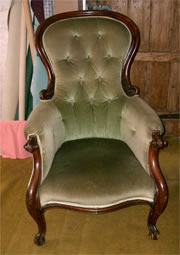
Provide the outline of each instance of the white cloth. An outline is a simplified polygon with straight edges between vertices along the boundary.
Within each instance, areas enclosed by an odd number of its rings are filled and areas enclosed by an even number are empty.
[[[5,1],[0,1],[0,29],[1,27],[0,34],[0,121],[2,118],[2,106],[3,90],[4,84],[6,80],[7,75],[6,70],[5,64],[6,64],[7,51],[8,39],[8,29],[7,22],[8,12],[11,0],[7,0]]]
[[[6,75],[6,80],[3,86],[2,110],[2,119],[5,120],[14,120],[18,102],[19,84],[19,67],[20,45],[20,40],[21,8],[21,0],[13,0],[12,2],[10,11],[9,16],[9,24],[8,43],[7,60],[6,67],[7,77]]]

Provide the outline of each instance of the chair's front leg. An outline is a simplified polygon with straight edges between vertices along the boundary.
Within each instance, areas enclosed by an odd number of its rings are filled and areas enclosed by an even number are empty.
[[[149,232],[151,239],[156,240],[159,238],[160,234],[156,226],[156,223],[158,218],[166,208],[168,200],[168,190],[167,185],[160,168],[158,160],[159,150],[160,149],[166,146],[167,146],[167,142],[163,141],[161,137],[159,132],[157,131],[158,132],[153,132],[153,139],[150,145],[149,154],[149,160],[151,172],[155,185],[156,192],[155,194],[154,203],[151,210],[149,215],[148,222]]]
[[[29,182],[27,191],[26,196],[26,202],[28,210],[30,214],[36,222],[38,226],[39,231],[35,236],[34,241],[37,245],[41,245],[45,242],[46,224],[44,216],[44,212],[41,207],[39,199],[39,188],[41,177],[41,157],[39,147],[37,141],[37,137],[33,135],[29,137],[27,144],[25,145],[25,149],[33,154],[34,162],[34,167],[31,178]]]

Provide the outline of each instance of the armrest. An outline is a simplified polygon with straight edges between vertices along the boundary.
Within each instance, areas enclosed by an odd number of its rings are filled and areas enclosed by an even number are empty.
[[[55,153],[62,144],[63,143],[65,138],[65,134],[64,125],[61,118],[61,115],[53,101],[46,101],[44,102],[40,102],[40,104],[33,110],[28,119],[25,128],[24,133],[27,140],[28,140],[29,136],[34,135],[38,136],[37,137],[38,143],[40,150],[41,157],[42,163],[42,168],[41,183],[47,175],[49,171],[53,161]]]
[[[154,110],[144,101],[140,97],[136,97],[126,98],[126,100],[123,107],[122,114],[121,131],[122,139],[131,149],[146,171],[150,174],[149,167],[149,147],[152,140],[152,135],[153,131],[159,131],[161,135],[164,131],[162,123],[160,119]]]

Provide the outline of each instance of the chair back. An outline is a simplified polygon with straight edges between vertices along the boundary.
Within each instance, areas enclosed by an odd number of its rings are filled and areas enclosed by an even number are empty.
[[[61,113],[66,129],[66,140],[88,137],[120,137],[120,126],[121,114],[123,103],[126,97],[122,87],[122,73],[126,71],[124,67],[128,64],[128,55],[133,55],[133,44],[138,40],[134,36],[134,27],[138,30],[134,23],[129,19],[121,14],[105,11],[88,11],[84,12],[75,12],[57,15],[44,22],[37,33],[37,40],[40,41],[37,48],[41,48],[40,55],[45,63],[49,74],[49,87],[53,87],[53,98]],[[117,126],[112,128],[112,123]]]

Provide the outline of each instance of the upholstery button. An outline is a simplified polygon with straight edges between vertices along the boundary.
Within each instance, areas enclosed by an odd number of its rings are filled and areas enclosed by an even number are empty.
[[[109,103],[114,99],[111,97],[107,97],[106,99],[107,103]]]
[[[82,78],[81,79],[80,77],[79,82],[82,87],[84,84],[84,82]]]
[[[92,96],[89,101],[89,102],[92,106],[94,102],[94,98]]]
[[[134,128],[133,129],[132,127],[131,132],[133,136],[136,132],[136,129]]]
[[[70,63],[70,56],[67,56],[66,59],[67,62]]]
[[[103,38],[102,37],[101,33],[99,32],[98,31],[97,38],[99,39]]]
[[[109,54],[107,54],[106,57],[107,60],[110,60],[111,59],[111,55]]]
[[[99,83],[100,82],[102,82],[102,77],[100,75],[98,78]]]
[[[70,104],[74,105],[75,103],[75,99],[74,98],[70,98],[69,101]]]
[[[88,54],[87,58],[88,62],[91,62],[91,58]]]
[[[77,40],[79,37],[79,35],[78,34],[74,34],[74,38]]]

